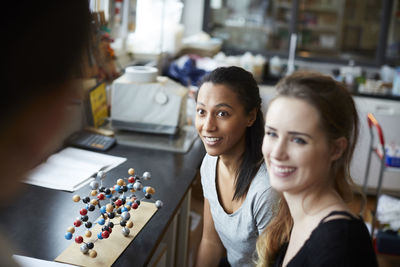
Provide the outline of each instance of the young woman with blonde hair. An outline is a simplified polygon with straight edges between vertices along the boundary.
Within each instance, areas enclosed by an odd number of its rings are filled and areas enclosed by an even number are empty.
[[[359,125],[357,112],[351,95],[345,87],[328,76],[312,72],[297,72],[281,80],[276,87],[277,95],[270,104],[266,116],[265,133],[262,150],[269,174],[271,186],[281,194],[277,216],[271,222],[257,241],[258,261],[257,266],[377,266],[376,257],[373,250],[368,230],[361,218],[351,213],[346,203],[352,196],[352,180],[350,176],[350,164],[358,135]]]

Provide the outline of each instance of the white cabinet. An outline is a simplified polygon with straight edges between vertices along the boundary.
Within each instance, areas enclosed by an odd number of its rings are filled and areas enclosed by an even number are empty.
[[[369,149],[370,136],[367,121],[367,113],[369,112],[373,114],[381,125],[385,140],[385,143],[395,142],[396,143],[400,143],[400,101],[362,97],[354,97],[359,114],[360,122],[360,131],[358,143],[355,151],[351,168],[351,173],[356,183],[362,186],[364,180]],[[394,168],[394,171],[390,171],[384,172],[382,187],[383,192],[393,193],[400,196],[400,168]],[[370,192],[375,192],[378,183],[379,173],[379,161],[377,157],[373,155],[371,159],[370,173],[368,180],[368,187]]]

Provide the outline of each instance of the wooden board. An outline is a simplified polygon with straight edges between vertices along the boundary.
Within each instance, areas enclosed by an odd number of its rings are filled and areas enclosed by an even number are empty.
[[[95,241],[94,245],[94,249],[97,253],[97,258],[92,258],[87,254],[83,254],[80,250],[81,244],[77,244],[73,239],[69,241],[73,243],[59,255],[54,261],[83,266],[111,266],[133,240],[157,210],[154,203],[151,203],[142,201],[137,210],[131,209],[130,213],[134,226],[130,230],[129,236],[125,237],[122,233],[122,227],[119,225],[115,225],[109,238]],[[89,238],[84,237],[84,242],[91,242],[97,238],[97,233],[101,231],[102,225],[97,224],[91,229],[93,237]],[[79,235],[85,236],[80,232],[84,229],[77,228],[73,238]],[[119,223],[119,218],[111,220]],[[86,228],[82,225],[81,227]]]

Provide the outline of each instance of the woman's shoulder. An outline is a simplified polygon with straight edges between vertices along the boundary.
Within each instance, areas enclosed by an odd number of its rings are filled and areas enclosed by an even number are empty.
[[[212,156],[207,153],[206,153],[204,157],[203,156],[202,165],[203,166],[205,165],[216,164],[217,160],[218,160],[218,156]]]
[[[316,260],[320,260],[325,262],[340,261],[357,264],[353,266],[362,266],[366,264],[365,266],[377,266],[376,262],[376,258],[368,230],[364,222],[360,217],[349,216],[345,217],[334,218],[330,220],[323,220],[312,233],[309,240],[307,242],[307,250],[310,256],[316,253],[320,259],[313,259]]]
[[[255,176],[250,187],[250,189],[255,191],[262,192],[266,191],[272,188],[269,182],[269,178],[268,173],[266,168],[265,163],[262,163],[258,170],[258,171]]]
[[[201,166],[200,171],[205,174],[206,173],[215,170],[218,158],[217,156],[210,156],[207,152],[203,158]]]
[[[353,215],[353,214],[347,211],[332,211],[326,216],[321,220],[319,224],[313,232],[311,236],[317,239],[320,238],[325,239],[327,238],[333,242],[335,241],[340,242],[344,239],[353,240],[357,241],[362,237],[365,239],[369,240],[369,233],[367,228],[364,222],[361,217]]]

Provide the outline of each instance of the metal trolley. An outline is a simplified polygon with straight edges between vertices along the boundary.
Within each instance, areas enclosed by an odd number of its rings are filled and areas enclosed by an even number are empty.
[[[376,201],[375,206],[372,212],[371,235],[372,239],[374,236],[374,232],[376,227],[377,219],[377,210],[379,198],[381,194],[382,187],[383,177],[385,171],[400,171],[400,168],[388,166],[386,164],[386,158],[385,143],[384,136],[382,128],[377,120],[372,113],[368,113],[367,118],[370,136],[370,140],[368,158],[367,160],[365,176],[362,190],[365,195],[367,194],[367,187],[370,168],[371,158],[373,154],[377,156],[380,162],[379,175],[378,180],[378,184],[376,190]],[[374,139],[377,134],[379,143],[377,147],[374,146]],[[365,204],[361,211],[364,212]]]

